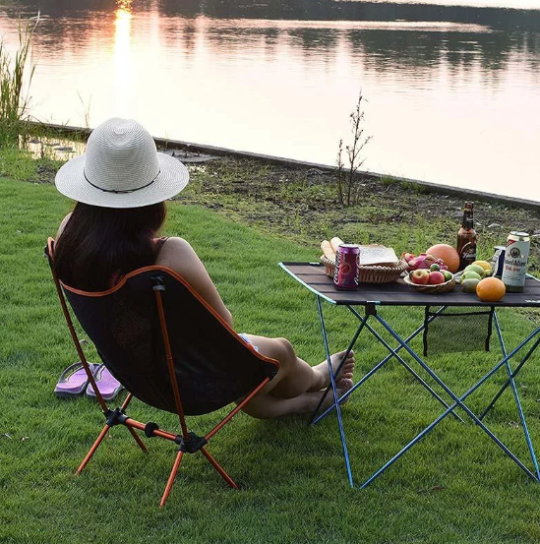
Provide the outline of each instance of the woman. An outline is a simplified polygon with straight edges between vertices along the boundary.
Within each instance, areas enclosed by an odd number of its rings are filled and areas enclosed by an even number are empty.
[[[164,201],[178,194],[187,184],[189,176],[184,165],[172,157],[157,152],[152,136],[136,121],[113,118],[96,128],[89,138],[85,155],[71,160],[60,169],[56,177],[56,186],[61,193],[77,201],[74,211],[65,218],[59,228],[55,250],[56,273],[64,283],[86,291],[101,291],[109,289],[124,275],[140,267],[154,264],[170,268],[186,279],[232,328],[233,320],[203,264],[187,241],[179,237],[156,238],[166,214]],[[269,338],[241,333],[243,339],[254,346],[263,354],[280,362],[278,374],[242,410],[256,418],[271,418],[293,413],[309,412],[315,409],[329,382],[328,366],[326,360],[314,367],[297,357],[289,341],[283,338]],[[354,357],[351,351],[336,379],[340,395],[351,388]],[[331,362],[335,371],[344,356],[343,352],[332,355]],[[328,395],[324,403],[330,404],[332,395]]]

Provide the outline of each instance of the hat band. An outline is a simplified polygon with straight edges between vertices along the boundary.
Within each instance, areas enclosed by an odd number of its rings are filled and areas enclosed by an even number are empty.
[[[159,176],[161,172],[160,169],[154,179],[147,184],[143,186],[139,187],[135,189],[125,190],[119,190],[105,189],[94,184],[87,178],[85,169],[84,168],[83,173],[85,179],[91,186],[104,192],[118,194],[123,194],[132,193],[145,188],[153,184]]]

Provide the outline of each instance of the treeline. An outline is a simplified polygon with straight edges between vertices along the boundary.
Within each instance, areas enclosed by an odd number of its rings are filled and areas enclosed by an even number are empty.
[[[540,10],[525,10],[494,8],[481,8],[454,6],[442,6],[422,4],[413,5],[372,2],[368,3],[351,1],[347,2],[331,0],[267,0],[263,3],[258,0],[194,0],[158,0],[158,8],[163,15],[172,16],[196,17],[200,15],[219,18],[295,19],[306,20],[394,21],[398,20],[435,22],[444,21],[459,23],[474,23],[505,31],[520,30],[540,31]],[[16,4],[28,11],[38,11],[53,16],[69,12],[92,10],[107,11],[117,9],[115,0],[39,0],[19,0]],[[132,5],[134,10],[144,10],[151,5],[150,0],[133,0]]]

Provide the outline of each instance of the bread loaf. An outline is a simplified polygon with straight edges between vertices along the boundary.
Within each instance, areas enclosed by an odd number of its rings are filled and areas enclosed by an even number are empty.
[[[333,237],[330,242],[332,249],[335,252],[333,253],[337,253],[337,249],[339,246],[340,245],[344,243],[339,237]]]
[[[372,244],[374,245],[360,245],[360,266],[381,265],[391,265],[399,263],[399,261],[393,249],[380,245]]]
[[[330,260],[330,261],[335,262],[335,253],[333,250],[330,242],[326,240],[324,240],[321,244],[321,248],[325,257]]]

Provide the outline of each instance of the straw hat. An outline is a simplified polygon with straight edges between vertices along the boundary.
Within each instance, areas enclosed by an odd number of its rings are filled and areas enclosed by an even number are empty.
[[[186,167],[178,160],[170,156],[157,152],[155,143],[151,135],[136,121],[117,118],[112,118],[98,126],[89,137],[85,155],[74,158],[61,167],[56,176],[55,183],[59,192],[76,201],[97,206],[111,208],[134,208],[146,206],[167,200],[182,191],[189,181],[189,174]]]

